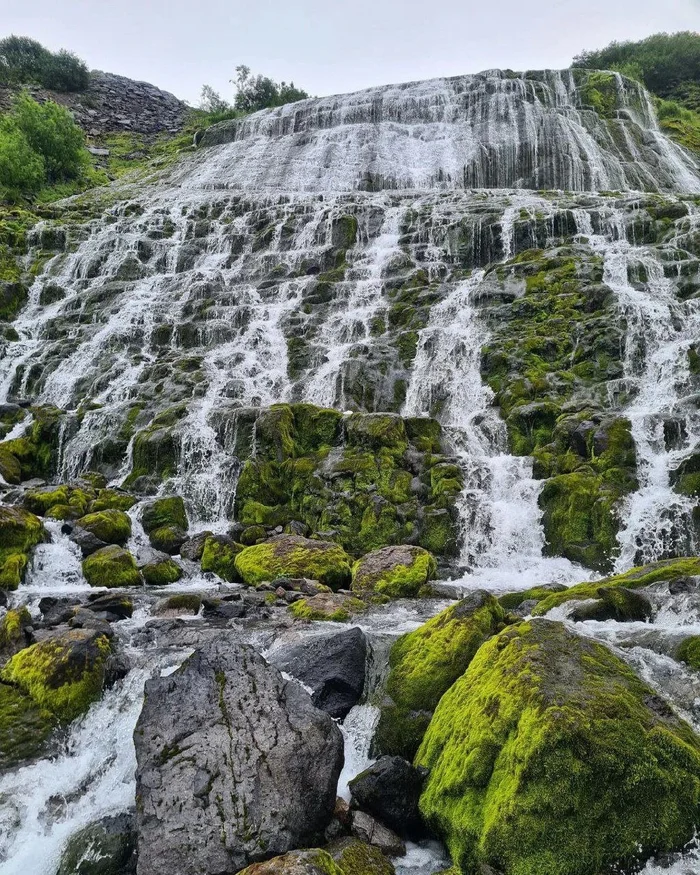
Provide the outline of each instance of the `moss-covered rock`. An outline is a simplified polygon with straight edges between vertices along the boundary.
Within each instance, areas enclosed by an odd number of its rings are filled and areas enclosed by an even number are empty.
[[[0,666],[17,652],[27,646],[26,630],[32,628],[32,618],[26,606],[8,610],[0,620]]]
[[[61,423],[64,412],[52,406],[30,407],[34,419],[26,435],[3,442],[3,449],[14,456],[19,461],[22,480],[38,477],[48,479],[54,474],[60,439]]]
[[[622,661],[602,645],[569,632],[562,624],[541,620],[508,628],[482,646],[464,674],[440,700],[415,761],[430,770],[419,806],[429,826],[445,839],[454,862],[463,873],[476,873],[483,864],[510,875],[598,875],[602,871],[633,870],[653,853],[681,848],[695,834],[700,796],[700,740]]]
[[[0,446],[0,476],[4,479],[7,484],[16,485],[21,482],[21,466],[17,457],[7,450]]]
[[[181,548],[187,539],[187,535],[186,531],[175,525],[165,525],[153,530],[149,534],[149,540],[154,549],[171,555],[175,555],[179,554]]]
[[[361,612],[367,608],[366,603],[356,597],[330,592],[326,593],[319,593],[311,597],[297,600],[289,606],[289,612],[297,619],[321,621],[346,622],[355,614]]]
[[[20,508],[0,505],[0,589],[14,590],[18,587],[24,575],[31,550],[45,539],[45,532],[40,519],[30,512]]]
[[[690,636],[682,641],[678,647],[675,654],[676,659],[685,663],[692,668],[696,670],[700,670],[700,636]]]
[[[108,509],[87,514],[77,520],[77,525],[89,532],[106,544],[116,544],[122,546],[126,543],[131,534],[131,520],[125,512],[117,509]]]
[[[404,545],[385,547],[366,555],[354,563],[352,573],[352,590],[362,598],[377,594],[394,598],[407,598],[416,597],[421,589],[437,573],[437,565],[433,556],[421,547]]]
[[[598,600],[579,604],[571,614],[571,620],[578,621],[594,620],[599,621],[614,620],[618,622],[643,621],[650,620],[652,613],[652,606],[649,600],[639,593],[621,586],[599,587],[597,594]]]
[[[95,499],[90,502],[89,509],[90,513],[106,510],[116,510],[127,511],[136,504],[137,499],[129,493],[124,491],[108,488],[103,488],[98,491]]]
[[[77,519],[84,516],[91,508],[91,504],[96,494],[95,490],[89,487],[63,484],[29,490],[24,497],[24,506],[33,512],[41,516],[46,516],[58,519]]]
[[[442,696],[463,673],[482,644],[504,625],[505,613],[494,597],[483,591],[475,591],[456,604],[446,609],[417,629],[400,637],[392,647],[389,659],[390,669],[385,690],[390,700],[382,702],[381,714],[374,741],[375,749],[381,754],[396,754],[411,760],[417,750],[434,710]]]
[[[294,850],[282,856],[274,857],[264,862],[252,864],[241,871],[238,875],[349,875],[338,865],[327,851],[319,849],[312,849],[308,850]]]
[[[25,760],[40,756],[44,751],[47,743],[58,722],[56,716],[46,709],[41,707],[30,697],[14,686],[0,682],[0,771],[19,765]]]
[[[184,502],[178,495],[154,500],[144,507],[141,518],[144,529],[148,535],[153,531],[165,526],[174,526],[187,531],[188,524]]]
[[[151,561],[140,568],[141,574],[145,583],[154,586],[163,586],[176,582],[182,578],[183,571],[180,565],[171,558]]]
[[[154,608],[154,613],[161,614],[190,614],[195,615],[199,613],[202,605],[202,597],[196,593],[182,593],[160,600]]]
[[[228,582],[239,582],[243,579],[236,567],[236,558],[242,551],[244,547],[234,542],[229,536],[215,535],[206,538],[201,559],[202,572],[212,572]]]
[[[101,693],[104,685],[106,664],[111,651],[108,639],[91,630],[73,629],[44,640],[20,651],[7,663],[0,673],[0,681],[13,685],[32,698],[39,707],[51,712],[59,719],[69,721],[82,714]]]
[[[141,584],[141,578],[134,558],[130,552],[116,545],[111,545],[98,550],[83,560],[82,565],[83,572],[88,583],[92,586],[113,588],[135,586]]]
[[[658,581],[675,579],[700,574],[700,558],[690,557],[678,559],[665,560],[632,569],[625,573],[602,580],[578,584],[555,593],[543,591],[541,600],[533,610],[533,615],[543,615],[553,608],[572,600],[598,599],[601,587],[609,590],[618,586],[631,590],[642,588]]]
[[[356,838],[344,837],[332,842],[325,848],[345,875],[393,875],[395,868],[379,848]]]
[[[316,580],[335,589],[348,585],[351,580],[351,560],[340,545],[329,542],[309,539],[292,535],[279,535],[263,543],[243,549],[235,558],[235,567],[244,582],[249,585],[256,585],[265,581],[274,581],[277,577],[307,578]]]

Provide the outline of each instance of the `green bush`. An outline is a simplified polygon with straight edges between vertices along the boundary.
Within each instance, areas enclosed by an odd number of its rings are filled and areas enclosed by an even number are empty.
[[[86,63],[72,53],[65,50],[53,53],[31,38],[12,35],[0,41],[0,82],[6,84],[22,84],[35,83],[56,91],[82,91],[87,89],[89,82],[89,73]]]
[[[276,82],[269,77],[260,75],[251,75],[250,69],[243,65],[236,67],[237,77],[234,81],[237,92],[234,105],[235,109],[245,113],[252,113],[265,108],[276,107],[308,98],[309,94],[305,91],[296,87],[294,83]]]
[[[25,136],[17,129],[4,131],[0,129],[0,193],[3,199],[16,200],[22,193],[34,193],[41,187],[45,177],[45,167],[43,158],[32,150]]]
[[[44,160],[46,180],[53,182],[78,177],[86,166],[87,154],[84,148],[84,136],[82,130],[76,125],[70,112],[65,108],[50,101],[40,104],[34,100],[25,92],[16,98],[12,111],[0,121],[0,132],[14,137],[23,136],[31,150]]]

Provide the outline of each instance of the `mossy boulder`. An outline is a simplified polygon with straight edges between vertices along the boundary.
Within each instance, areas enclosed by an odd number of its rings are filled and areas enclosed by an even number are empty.
[[[419,805],[428,826],[444,839],[459,870],[470,875],[488,865],[507,875],[533,875],[544,872],[560,875],[597,875],[605,871],[633,871],[653,854],[681,848],[694,834],[700,813],[700,741],[689,727],[613,653],[597,642],[577,636],[562,624],[541,620],[508,628],[482,646],[463,675],[440,700],[414,762],[430,770]]]
[[[331,592],[326,593],[319,593],[311,597],[295,601],[289,607],[289,612],[297,619],[321,621],[346,622],[355,614],[361,612],[367,608],[366,603],[355,597]]]
[[[185,530],[173,525],[167,525],[157,528],[149,533],[149,540],[154,549],[172,555],[178,555],[187,538],[187,534]]]
[[[557,592],[542,590],[539,602],[533,610],[533,615],[542,616],[550,610],[568,601],[579,600],[597,599],[601,588],[609,589],[617,587],[623,587],[630,590],[640,589],[658,581],[671,580],[700,574],[700,558],[689,557],[661,561],[634,568],[624,573],[602,580],[581,583]]]
[[[243,547],[235,542],[230,537],[223,535],[212,535],[206,538],[201,559],[202,572],[212,572],[228,582],[240,582],[242,578],[236,567],[236,557],[242,552]]]
[[[23,577],[31,550],[45,539],[45,532],[40,519],[32,513],[21,508],[0,505],[0,589],[14,590],[18,587]]]
[[[171,558],[164,558],[155,560],[144,565],[140,570],[145,583],[149,585],[158,586],[162,586],[171,584],[181,579],[183,571],[180,565]]]
[[[24,497],[24,506],[31,511],[41,516],[46,516],[58,519],[76,519],[86,514],[95,496],[95,491],[89,488],[64,484],[29,490]]]
[[[404,545],[385,547],[364,556],[353,565],[352,576],[352,590],[362,598],[377,594],[394,598],[410,598],[418,596],[419,592],[437,572],[437,565],[433,556],[421,547]]]
[[[48,711],[61,720],[70,721],[86,711],[92,702],[100,696],[104,685],[107,662],[111,652],[108,638],[91,630],[73,629],[43,640],[15,654],[0,672],[0,681],[11,684],[32,698],[39,707]]]
[[[16,485],[21,482],[21,466],[19,461],[15,455],[0,446],[0,474],[7,484]]]
[[[116,510],[127,511],[136,504],[137,499],[129,493],[121,490],[107,488],[103,488],[98,491],[95,499],[90,502],[89,511],[92,513],[99,511],[115,509]]]
[[[46,745],[58,723],[57,717],[45,708],[40,707],[32,698],[16,687],[0,681],[0,771],[19,765],[25,760],[40,756],[44,752]]]
[[[264,862],[252,864],[240,871],[239,875],[346,875],[345,871],[338,865],[327,851],[320,849],[310,849],[308,850],[295,850],[281,856],[274,857]]]
[[[235,558],[235,567],[244,582],[249,585],[256,585],[265,581],[273,581],[279,577],[302,578],[317,580],[333,589],[338,589],[350,584],[352,560],[339,544],[291,535],[278,535],[263,543],[243,549]]]
[[[374,741],[378,753],[399,755],[412,760],[434,711],[442,696],[464,672],[482,644],[504,625],[505,613],[494,597],[483,591],[475,591],[456,604],[449,607],[415,630],[400,637],[391,648],[389,659],[390,671],[387,679],[386,692],[389,699],[382,702],[381,714]]]
[[[690,667],[696,670],[700,670],[700,636],[690,636],[682,641],[678,647],[675,654],[676,659],[685,663]]]
[[[85,578],[91,586],[113,588],[135,586],[141,584],[141,577],[134,558],[130,552],[116,545],[111,545],[100,549],[93,553],[82,562],[82,567]]]
[[[189,614],[194,615],[198,614],[202,606],[202,597],[197,593],[181,593],[163,599],[154,606],[154,613],[161,615],[168,614]]]
[[[144,507],[141,518],[143,527],[147,534],[164,526],[174,526],[187,531],[188,524],[184,502],[178,495],[154,500]]]
[[[117,509],[108,509],[88,514],[77,520],[77,525],[89,532],[106,544],[116,544],[122,546],[126,543],[131,534],[131,520],[125,512]]]
[[[595,601],[579,603],[570,616],[572,620],[579,622],[589,620],[603,621],[612,620],[619,622],[646,621],[652,617],[652,606],[650,601],[641,594],[621,586],[600,587],[597,593],[598,597]]]
[[[0,666],[20,650],[27,646],[27,640],[26,631],[32,628],[32,618],[26,606],[8,610],[0,620]]]
[[[353,837],[343,837],[333,841],[325,849],[345,875],[394,875],[394,867],[390,860],[385,856],[379,848]]]

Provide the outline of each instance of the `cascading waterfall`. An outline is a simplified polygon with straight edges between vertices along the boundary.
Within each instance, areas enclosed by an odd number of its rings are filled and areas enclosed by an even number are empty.
[[[515,258],[524,252],[569,246],[598,256],[625,329],[623,375],[606,383],[608,410],[629,418],[637,454],[639,485],[623,505],[617,568],[695,550],[691,499],[673,490],[672,474],[700,445],[700,419],[692,394],[687,352],[700,335],[699,299],[680,300],[677,285],[700,220],[693,202],[659,246],[636,239],[634,196],[598,195],[602,189],[661,191],[700,192],[700,179],[690,157],[660,133],[646,91],[614,73],[615,117],[603,120],[586,101],[586,72],[489,73],[375,89],[356,94],[304,101],[221,126],[205,134],[209,144],[148,190],[124,189],[124,202],[77,231],[75,239],[45,265],[15,326],[19,340],[3,348],[0,401],[30,401],[63,408],[57,479],[69,481],[96,464],[116,486],[136,472],[135,435],[172,427],[174,458],[160,489],[184,495],[192,529],[223,531],[230,525],[240,464],[237,454],[247,415],[274,402],[300,400],[347,410],[387,411],[438,418],[465,478],[458,505],[461,527],[458,588],[521,589],[537,583],[581,581],[591,573],[564,558],[546,558],[539,497],[544,481],[535,478],[532,458],[510,453],[507,428],[482,377],[482,352],[492,333],[483,302],[504,293]],[[99,815],[127,809],[133,802],[133,731],[147,675],[174,667],[186,652],[159,649],[156,631],[131,645],[147,615],[116,625],[134,666],[126,677],[71,728],[61,753],[0,778],[0,799],[16,801],[0,816],[0,875],[53,874],[61,847],[70,834]],[[360,620],[371,642],[369,689],[343,725],[349,757],[342,784],[367,763],[377,714],[373,698],[386,670],[386,650],[396,634],[414,628],[443,603],[416,608],[393,603]],[[39,597],[64,597],[85,589],[78,550],[56,523],[48,523],[53,542],[37,547],[28,579],[15,596],[36,611]],[[667,659],[640,645],[628,657],[649,682],[662,688]],[[644,875],[685,873],[698,863],[694,849],[665,868],[649,862]],[[585,623],[585,632],[626,652],[615,624]],[[679,606],[677,614],[656,616],[656,627],[696,626],[694,608]],[[150,550],[135,507],[130,547],[136,554]],[[444,868],[443,858],[424,849],[416,853],[417,872]],[[218,586],[197,571],[173,588],[202,591]],[[3,438],[17,438],[33,425],[29,415]],[[686,698],[671,699],[683,711]]]

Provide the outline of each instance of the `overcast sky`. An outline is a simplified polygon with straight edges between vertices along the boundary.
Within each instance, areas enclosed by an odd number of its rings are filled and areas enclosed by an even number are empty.
[[[658,31],[700,30],[700,0],[351,0],[118,0],[109,3],[92,0],[0,0],[0,21],[3,32],[32,36],[53,49],[68,48],[84,58],[91,67],[149,81],[196,105],[203,83],[208,83],[230,99],[235,66],[241,63],[277,79],[291,80],[314,95],[334,94],[381,84],[473,72],[496,67],[519,69],[566,67],[580,49],[602,47],[614,39],[638,39]]]

